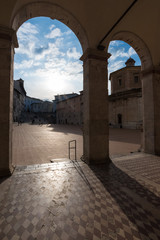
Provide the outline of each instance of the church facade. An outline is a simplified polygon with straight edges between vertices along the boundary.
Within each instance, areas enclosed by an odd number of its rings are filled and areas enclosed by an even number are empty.
[[[142,87],[140,74],[141,68],[140,66],[135,66],[135,61],[131,58],[129,58],[126,63],[126,67],[125,67],[110,74],[111,88],[111,94],[109,97],[109,125],[113,127],[133,129],[141,129],[143,124],[142,101]]]

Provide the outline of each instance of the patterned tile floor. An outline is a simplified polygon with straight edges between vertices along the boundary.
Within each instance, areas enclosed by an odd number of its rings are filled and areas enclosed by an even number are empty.
[[[18,167],[10,178],[1,179],[0,183],[0,240],[33,240],[31,239],[44,240],[110,240],[160,240],[160,190],[159,186],[160,174],[160,158],[149,155],[142,154],[114,159],[109,166],[104,165],[88,167],[84,162],[63,162],[22,167]]]

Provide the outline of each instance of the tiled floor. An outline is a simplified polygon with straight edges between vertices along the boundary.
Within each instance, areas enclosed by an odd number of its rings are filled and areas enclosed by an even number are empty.
[[[0,190],[0,240],[29,240],[33,239],[42,240],[70,240],[74,239],[79,240],[143,240],[160,240],[160,190],[159,186],[160,176],[160,158],[150,155],[138,154],[119,158],[115,158],[109,166],[105,165],[88,167],[84,162],[66,162],[18,167],[10,178],[5,179],[1,179]]]
[[[79,126],[67,125],[33,125],[25,123],[19,126],[16,124],[14,124],[13,129],[13,165],[27,165],[41,163],[49,163],[51,159],[58,158],[68,158],[68,142],[75,139],[77,142],[77,157],[79,160],[83,153],[82,150],[83,142],[82,135],[82,131]],[[72,151],[71,157],[74,158],[74,152]]]
[[[68,158],[68,141],[76,139],[77,143],[77,160],[83,155],[83,143],[82,130],[80,126],[66,125],[34,125],[25,123],[20,126],[16,124],[13,125],[13,165],[27,165],[41,163],[49,163],[51,159],[58,158]],[[124,129],[115,129],[111,128],[109,136],[110,139],[109,144],[109,149],[110,155],[122,155],[137,151],[140,147],[140,131],[136,130]],[[72,149],[71,156],[74,160],[74,152]]]

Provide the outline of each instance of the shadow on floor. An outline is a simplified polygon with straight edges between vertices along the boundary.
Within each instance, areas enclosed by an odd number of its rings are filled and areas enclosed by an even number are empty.
[[[109,166],[105,164],[98,166],[89,166],[93,172],[103,185],[104,187],[109,193],[116,202],[120,208],[134,226],[136,226],[138,232],[134,234],[140,234],[141,238],[147,240],[156,239],[160,239],[160,235],[158,236],[159,238],[153,238],[152,234],[159,231],[160,221],[160,198],[158,197],[152,192],[144,186],[142,185],[134,179],[129,176],[124,172],[115,166],[112,161]],[[129,224],[122,219],[122,225],[127,225]],[[148,208],[149,205],[152,208]],[[114,213],[114,207],[113,210],[113,215]],[[128,237],[127,239],[132,239]]]
[[[10,178],[10,176],[8,177],[0,177],[0,184],[1,184],[5,181]]]
[[[140,130],[132,129],[128,129],[120,128],[122,129],[114,128],[109,128],[109,140],[114,142],[114,141],[126,143],[135,144],[141,144],[141,132]]]
[[[51,130],[51,131],[58,132],[62,132],[67,135],[68,134],[72,134],[81,135],[83,134],[82,130],[82,126],[77,125],[73,125],[57,124],[48,124],[47,127],[52,129]]]

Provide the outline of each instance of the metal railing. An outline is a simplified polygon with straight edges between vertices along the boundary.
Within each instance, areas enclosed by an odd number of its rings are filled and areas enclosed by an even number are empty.
[[[75,151],[74,150],[75,160],[77,160],[76,149],[76,144],[77,146],[76,141],[77,140],[72,140],[68,142],[68,151],[69,159],[71,159],[71,149],[74,149]],[[72,143],[73,143],[73,144],[72,145]]]

